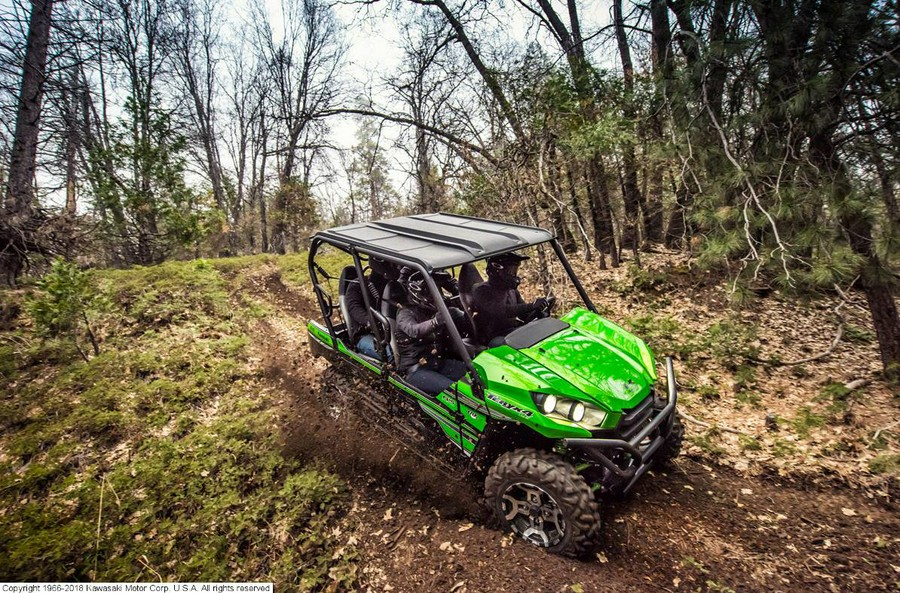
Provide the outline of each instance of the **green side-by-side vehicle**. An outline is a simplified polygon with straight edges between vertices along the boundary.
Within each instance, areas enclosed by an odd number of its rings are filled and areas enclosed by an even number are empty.
[[[309,272],[323,319],[307,322],[313,354],[324,356],[340,371],[364,378],[365,388],[354,395],[363,418],[397,436],[416,431],[425,435],[410,445],[440,459],[445,467],[483,483],[486,501],[504,526],[531,543],[554,552],[577,555],[592,549],[600,537],[599,499],[602,495],[626,493],[651,466],[671,460],[679,453],[684,430],[676,413],[676,385],[671,358],[665,358],[661,371],[645,342],[599,315],[553,234],[543,229],[440,212],[355,224],[319,232],[313,237],[309,253]],[[432,396],[410,385],[389,359],[397,309],[404,306],[403,286],[389,281],[380,296],[362,292],[381,357],[372,358],[356,351],[348,336],[347,313],[343,298],[349,285],[365,275],[372,258],[424,274],[437,311],[469,372],[445,391]],[[473,325],[453,324],[448,306],[461,308],[472,319],[472,292],[481,280],[478,263],[495,255],[531,248],[543,249],[541,262],[555,254],[583,303],[557,318],[549,316],[533,320],[508,334],[501,345],[489,348],[479,342]],[[458,278],[459,294],[446,294],[431,278],[436,271],[446,271]],[[318,260],[327,252],[345,257],[347,263],[340,275]]]

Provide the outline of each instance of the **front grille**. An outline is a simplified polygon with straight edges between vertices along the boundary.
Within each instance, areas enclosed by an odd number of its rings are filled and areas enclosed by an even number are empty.
[[[651,391],[643,401],[633,408],[623,411],[621,419],[617,427],[620,437],[624,440],[629,440],[639,432],[650,420],[653,416],[654,408],[654,393]]]

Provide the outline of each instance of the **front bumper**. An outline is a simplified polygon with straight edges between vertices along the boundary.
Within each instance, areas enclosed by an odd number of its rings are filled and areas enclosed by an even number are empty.
[[[651,467],[654,456],[671,432],[674,423],[677,393],[673,363],[671,357],[666,357],[667,395],[666,402],[662,408],[656,409],[640,430],[628,440],[612,438],[573,438],[563,439],[563,444],[573,450],[581,452],[590,461],[595,462],[607,470],[615,478],[608,481],[615,485],[609,489],[622,493],[627,493],[637,480]]]

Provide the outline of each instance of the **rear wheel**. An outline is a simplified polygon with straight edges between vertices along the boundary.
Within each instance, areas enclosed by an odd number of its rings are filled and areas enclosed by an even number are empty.
[[[505,528],[533,544],[551,552],[569,555],[579,555],[590,551],[596,546],[600,530],[599,505],[587,483],[570,464],[552,453],[528,448],[509,452],[499,457],[490,470],[485,481],[485,495],[488,503]]]

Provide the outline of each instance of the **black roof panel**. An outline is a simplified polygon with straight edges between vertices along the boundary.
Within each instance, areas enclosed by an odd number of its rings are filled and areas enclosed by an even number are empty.
[[[317,233],[316,237],[341,246],[355,247],[364,252],[384,254],[400,260],[415,260],[427,269],[437,269],[456,266],[501,253],[545,242],[554,238],[553,233],[540,228],[446,213],[437,213],[408,216],[350,225],[330,229]]]

